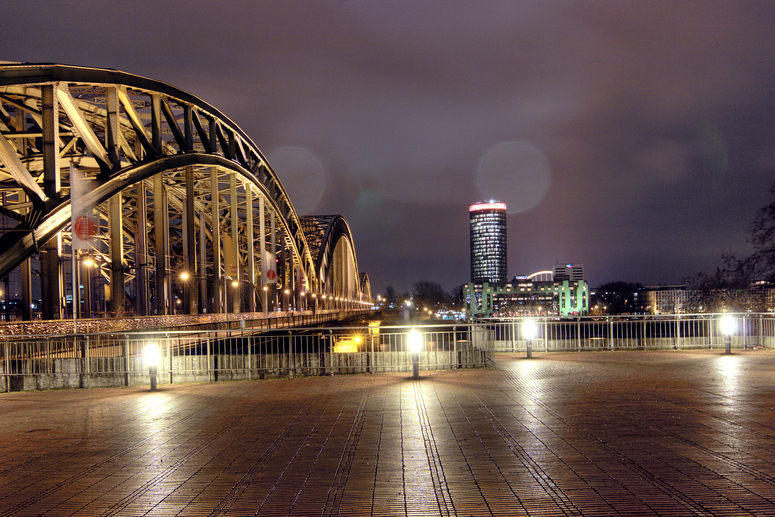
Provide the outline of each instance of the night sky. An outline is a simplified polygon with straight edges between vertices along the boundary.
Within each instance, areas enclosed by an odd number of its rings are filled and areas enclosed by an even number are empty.
[[[343,214],[352,228],[360,269],[369,273],[375,295],[391,284],[398,292],[409,291],[417,280],[437,281],[447,290],[469,281],[468,204],[485,199],[499,199],[509,204],[509,277],[551,268],[555,262],[583,262],[591,286],[616,279],[647,284],[674,283],[697,271],[715,269],[724,253],[749,254],[748,231],[757,211],[771,199],[775,165],[775,3],[771,1],[491,1],[291,0],[195,1],[4,1],[0,22],[0,60],[46,62],[113,68],[167,82],[211,103],[238,124],[268,157],[300,214]]]

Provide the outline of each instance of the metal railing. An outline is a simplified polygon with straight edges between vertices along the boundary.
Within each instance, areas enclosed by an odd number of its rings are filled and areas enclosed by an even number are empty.
[[[10,335],[0,336],[0,391],[112,386],[149,385],[149,366],[144,356],[144,348],[152,342],[159,348],[160,356],[157,372],[159,384],[321,375],[353,373],[403,372],[412,370],[412,358],[408,348],[408,333],[412,326],[389,327],[273,328],[241,328],[210,330],[165,331],[155,330],[80,334]],[[650,317],[555,319],[534,319],[538,330],[531,342],[534,352],[724,348],[726,339],[719,326],[720,315],[682,315],[678,317]],[[498,352],[526,352],[528,343],[521,333],[526,319],[494,319],[465,324],[413,326],[423,335],[418,367],[424,370],[487,366],[490,354]],[[730,338],[732,348],[763,347],[775,348],[775,314],[736,314],[736,330]]]
[[[711,349],[724,348],[726,337],[722,332],[719,323],[724,314],[702,314],[698,315],[603,317],[589,317],[569,319],[535,318],[537,334],[532,341],[532,350],[539,352],[617,350]],[[764,347],[775,348],[775,315],[771,313],[730,314],[735,324],[735,331],[729,336],[732,348]],[[484,349],[489,352],[521,352],[527,350],[527,341],[523,335],[524,318],[503,318],[482,321],[480,332],[486,333]]]
[[[143,352],[149,344],[157,345],[160,356],[156,371],[158,384],[253,379],[269,376],[278,377],[411,371],[412,359],[407,342],[408,326],[377,328],[373,327],[299,328],[275,329],[246,328],[186,331],[149,331],[140,332],[6,336],[0,338],[0,391],[11,391],[62,388],[146,385],[150,383],[149,366]],[[480,344],[472,344],[472,327],[421,326],[423,340],[419,358],[420,367],[426,370],[485,366],[487,358]]]

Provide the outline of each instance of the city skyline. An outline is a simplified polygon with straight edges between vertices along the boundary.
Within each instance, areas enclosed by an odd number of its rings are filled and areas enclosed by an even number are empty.
[[[770,201],[775,165],[775,117],[770,90],[775,66],[768,57],[775,49],[775,4],[766,1],[737,4],[697,1],[640,4],[565,2],[485,3],[472,10],[470,2],[450,2],[441,7],[429,2],[309,2],[303,8],[283,2],[233,2],[213,12],[211,2],[121,3],[108,10],[41,0],[33,10],[29,3],[11,0],[4,11],[4,60],[60,63],[113,68],[164,81],[186,90],[216,106],[244,130],[268,157],[300,214],[342,214],[352,227],[360,269],[369,274],[375,294],[391,285],[401,293],[420,280],[436,281],[446,289],[463,284],[470,274],[466,206],[480,199],[499,198],[509,205],[509,275],[532,273],[564,260],[584,262],[591,286],[618,279],[646,284],[675,283],[697,271],[715,269],[724,253],[748,254],[747,233],[758,209]]]

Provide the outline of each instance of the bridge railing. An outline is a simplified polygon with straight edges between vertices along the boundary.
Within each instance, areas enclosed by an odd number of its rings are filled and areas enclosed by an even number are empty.
[[[569,319],[534,318],[536,334],[532,341],[532,350],[537,352],[614,350],[701,349],[725,348],[726,336],[721,332],[720,320],[727,314],[701,314],[697,315],[598,317],[588,317]],[[742,313],[729,315],[733,318],[735,330],[730,337],[732,348],[764,347],[775,348],[775,313]],[[485,348],[488,352],[526,352],[527,342],[524,336],[525,318],[498,318],[479,322],[487,336]]]

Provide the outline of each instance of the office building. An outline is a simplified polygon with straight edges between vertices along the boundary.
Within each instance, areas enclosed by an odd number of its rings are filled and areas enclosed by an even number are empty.
[[[554,265],[553,270],[553,280],[556,282],[566,280],[573,282],[578,282],[584,280],[584,265],[577,263],[559,263]]]
[[[487,201],[469,205],[470,230],[471,281],[476,284],[487,283],[494,285],[504,285],[507,281],[507,209],[505,203],[493,201]]]

